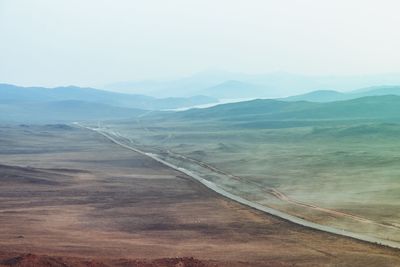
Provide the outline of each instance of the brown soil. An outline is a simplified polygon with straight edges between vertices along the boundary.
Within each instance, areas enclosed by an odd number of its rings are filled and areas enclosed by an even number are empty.
[[[196,183],[190,178],[149,159],[113,144],[97,134],[85,130],[32,127],[0,127],[0,264],[7,266],[208,266],[400,266],[400,252],[396,250],[307,229],[243,206],[221,197]]]
[[[15,257],[3,255],[2,260],[0,260],[0,267],[64,267],[68,266],[81,267],[108,267],[112,266],[119,267],[214,267],[218,264],[210,262],[198,260],[191,257],[181,258],[168,258],[152,260],[129,260],[125,259],[111,260],[106,260],[100,261],[69,257],[52,257],[44,255],[23,254]]]

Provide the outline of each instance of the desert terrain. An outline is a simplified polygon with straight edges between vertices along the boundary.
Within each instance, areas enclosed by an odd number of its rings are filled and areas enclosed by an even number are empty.
[[[64,125],[33,126],[29,125],[0,127],[0,185],[0,264],[4,266],[393,266],[400,265],[400,254],[396,250],[304,228],[233,202],[214,193],[185,175],[132,151],[119,147],[100,135],[86,130]]]
[[[400,211],[398,203],[400,194],[399,179],[400,172],[398,160],[400,126],[397,112],[400,98],[388,96],[376,97],[326,103],[298,102],[288,102],[272,100],[258,100],[222,105],[207,109],[195,109],[173,114],[157,114],[139,117],[131,120],[108,122],[100,126],[103,131],[134,147],[159,155],[168,161],[197,173],[201,173],[203,177],[235,195],[257,203],[315,223],[371,238],[377,238],[391,243],[400,248]],[[100,125],[92,123],[92,128]]]

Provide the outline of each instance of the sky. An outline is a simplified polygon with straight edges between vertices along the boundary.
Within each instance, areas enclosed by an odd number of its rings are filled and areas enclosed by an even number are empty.
[[[210,69],[249,73],[265,73],[279,71],[311,75],[347,75],[377,73],[400,73],[400,15],[400,1],[392,0],[176,0],[0,0],[0,82],[22,85],[58,86],[63,85],[96,86],[119,81],[175,78]]]

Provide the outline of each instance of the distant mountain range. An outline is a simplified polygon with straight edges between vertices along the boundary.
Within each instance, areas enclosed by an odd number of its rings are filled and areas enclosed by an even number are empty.
[[[256,96],[256,95],[261,96],[265,96],[266,89],[265,87],[252,84],[235,80],[229,80],[215,86],[210,87],[203,90],[199,91],[202,95],[212,96],[219,99],[227,99],[250,98]]]
[[[22,87],[6,84],[0,84],[0,121],[43,121],[50,120],[59,121],[82,120],[107,119],[128,118],[145,112],[145,110],[155,110],[172,109],[217,102],[217,99],[203,96],[197,96],[185,98],[157,98],[141,95],[123,94],[90,88],[70,87],[60,87],[51,89],[38,87]]]
[[[369,96],[395,95],[400,95],[400,86],[378,86],[374,87],[370,87],[361,89],[345,93],[335,91],[331,90],[322,90],[314,91],[309,93],[298,95],[285,98],[282,98],[282,100],[289,101],[299,101],[322,102],[330,102],[337,101],[354,99]]]
[[[391,86],[396,85],[400,85],[400,74],[363,75],[347,76],[316,76],[300,75],[282,72],[269,73],[265,74],[248,74],[219,71],[204,71],[185,78],[166,81],[144,81],[122,82],[107,85],[103,88],[123,92],[137,93],[161,97],[162,96],[179,96],[204,95],[222,99],[241,98],[276,98],[305,93],[316,90],[328,90],[349,91],[357,89],[385,84]]]
[[[216,100],[208,97],[176,98],[157,98],[140,95],[133,95],[109,92],[90,88],[68,87],[62,87],[50,89],[36,87],[28,88],[23,88],[11,85],[1,84],[0,89],[0,122],[61,122],[89,120],[101,120],[126,119],[138,116],[149,118],[153,117],[165,119],[172,119],[220,121],[224,123],[238,123],[255,126],[272,121],[286,121],[329,120],[338,119],[342,120],[361,119],[400,119],[400,86],[384,86],[364,88],[347,93],[343,93],[335,91],[316,91],[309,93],[281,99],[261,99],[221,105],[202,109],[193,109],[181,112],[172,112],[162,113],[153,111],[167,108],[180,107],[186,105],[193,105]],[[244,84],[236,81],[229,81],[220,86],[214,87],[214,90],[239,92]]]

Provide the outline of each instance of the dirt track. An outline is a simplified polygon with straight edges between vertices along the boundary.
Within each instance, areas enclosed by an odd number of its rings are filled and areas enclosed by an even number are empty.
[[[160,258],[193,257],[199,260],[221,266],[400,266],[399,251],[306,229],[250,209],[221,197],[185,176],[141,155],[118,147],[97,134],[75,129],[62,129],[50,127],[23,127],[8,129],[0,128],[0,170],[0,247],[2,260],[6,260],[25,252],[63,258],[68,261],[71,257],[90,258],[97,262],[117,266],[116,258],[134,259],[143,258],[148,260]]]

